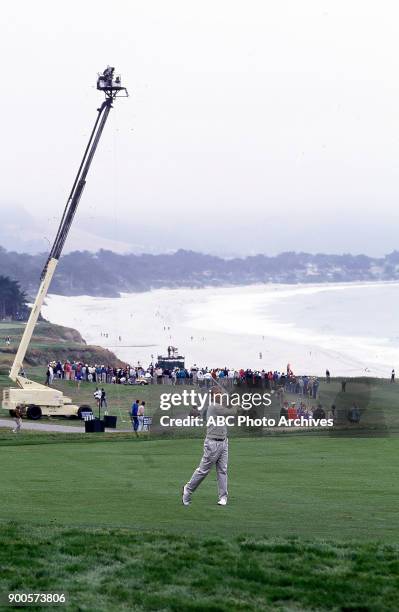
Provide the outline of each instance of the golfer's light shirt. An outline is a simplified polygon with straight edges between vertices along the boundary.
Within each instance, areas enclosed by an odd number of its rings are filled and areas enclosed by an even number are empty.
[[[220,416],[225,417],[232,414],[232,411],[222,405],[218,404],[210,403],[207,408],[205,415],[205,421],[207,424],[207,433],[206,437],[210,439],[223,439],[227,438],[227,429],[228,429],[226,424],[220,425],[213,424],[212,422],[208,424],[210,417],[213,417],[216,422],[217,417]]]

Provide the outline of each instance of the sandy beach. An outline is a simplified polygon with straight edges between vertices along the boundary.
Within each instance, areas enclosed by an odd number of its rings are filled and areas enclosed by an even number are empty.
[[[257,285],[229,288],[183,289],[163,289],[137,294],[124,294],[121,298],[69,297],[49,295],[42,314],[52,322],[77,328],[87,342],[111,349],[122,359],[130,363],[147,365],[160,354],[164,354],[169,343],[177,347],[180,353],[186,356],[186,365],[245,367],[272,369],[285,369],[288,362],[296,372],[322,375],[328,367],[333,375],[359,376],[363,375],[388,377],[392,368],[399,364],[399,326],[395,306],[399,299],[399,282],[302,285]]]

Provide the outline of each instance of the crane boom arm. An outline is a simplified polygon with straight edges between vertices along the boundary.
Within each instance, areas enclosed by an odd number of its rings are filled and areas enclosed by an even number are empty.
[[[24,359],[36,324],[40,314],[41,308],[48,291],[49,286],[53,277],[58,261],[57,259],[53,258],[46,263],[46,272],[44,277],[41,281],[38,293],[33,306],[20,343],[10,373],[11,380],[15,382],[19,382],[19,373],[22,368]]]
[[[11,380],[23,388],[37,384],[20,375],[24,359],[46,296],[74,217],[83,191],[86,183],[86,178],[112,105],[113,96],[107,96],[98,110],[98,114],[81,163],[66,204],[58,230],[50,253],[41,275],[41,283],[27,323],[24,330],[10,373]]]

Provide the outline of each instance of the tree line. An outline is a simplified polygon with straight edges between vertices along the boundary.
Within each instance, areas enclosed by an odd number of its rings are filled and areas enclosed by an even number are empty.
[[[10,317],[17,320],[21,320],[25,319],[28,312],[27,299],[25,292],[22,290],[18,281],[14,280],[7,276],[0,275],[0,320]]]
[[[399,252],[395,251],[383,257],[371,257],[364,255],[285,252],[275,256],[259,255],[226,259],[216,256],[181,249],[173,253],[161,254],[119,254],[106,250],[100,250],[95,253],[87,251],[75,251],[62,256],[51,285],[50,292],[62,295],[87,295],[109,297],[117,297],[122,292],[139,292],[165,287],[169,288],[244,285],[256,283],[306,283],[399,280]],[[31,298],[36,295],[42,269],[48,257],[45,253],[31,255],[8,251],[0,246],[0,274],[17,280]]]

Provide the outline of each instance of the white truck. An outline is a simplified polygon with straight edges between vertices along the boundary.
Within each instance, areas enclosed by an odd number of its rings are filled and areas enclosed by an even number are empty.
[[[108,67],[98,76],[97,89],[105,93],[105,99],[100,108],[82,160],[65,207],[58,231],[47,261],[42,273],[40,287],[22,336],[21,341],[10,372],[10,378],[17,386],[3,390],[2,408],[8,411],[10,415],[14,415],[16,407],[19,406],[23,415],[31,419],[39,419],[43,416],[82,417],[84,412],[91,412],[90,406],[73,404],[71,399],[58,390],[31,380],[23,375],[23,363],[31,338],[68,234],[86,182],[86,178],[95,152],[115,97],[128,96],[126,88],[122,87],[120,77],[114,75],[114,68]]]

